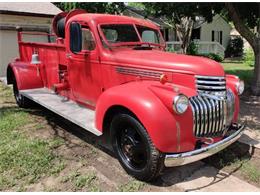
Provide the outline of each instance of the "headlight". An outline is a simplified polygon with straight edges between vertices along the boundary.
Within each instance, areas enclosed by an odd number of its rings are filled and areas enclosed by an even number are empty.
[[[173,110],[178,114],[182,114],[187,110],[189,103],[188,97],[184,95],[180,94],[181,95],[177,95],[174,99],[173,106]]]
[[[239,80],[239,83],[238,81],[236,88],[237,86],[237,91],[240,96],[244,91],[244,86],[245,88],[244,83],[244,81],[243,80]]]

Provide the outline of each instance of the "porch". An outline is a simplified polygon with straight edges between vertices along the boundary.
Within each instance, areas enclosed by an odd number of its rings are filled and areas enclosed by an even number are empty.
[[[197,44],[198,48],[198,53],[201,54],[207,54],[212,53],[217,54],[224,58],[225,54],[225,49],[220,43],[216,41],[212,42],[206,41],[196,41],[195,43]],[[179,53],[181,53],[181,42],[179,41],[170,41],[165,43],[167,48],[171,48],[174,52]]]

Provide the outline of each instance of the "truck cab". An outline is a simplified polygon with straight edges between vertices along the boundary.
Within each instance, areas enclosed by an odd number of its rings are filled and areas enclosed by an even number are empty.
[[[83,10],[74,10],[70,12],[62,12],[53,18],[53,35],[45,35],[53,38],[54,42],[44,43],[30,43],[22,41],[22,36],[28,32],[18,31],[18,40],[20,56],[10,63],[7,70],[8,83],[13,85],[14,93],[17,103],[21,107],[30,107],[30,101],[36,102],[67,119],[98,136],[108,132],[116,156],[127,173],[141,180],[149,181],[157,177],[165,166],[179,166],[193,162],[214,154],[222,150],[237,140],[242,134],[244,125],[238,124],[239,102],[239,95],[243,93],[244,87],[243,81],[234,75],[227,75],[220,64],[207,58],[165,52],[165,44],[159,28],[149,21],[123,16],[87,13]]]

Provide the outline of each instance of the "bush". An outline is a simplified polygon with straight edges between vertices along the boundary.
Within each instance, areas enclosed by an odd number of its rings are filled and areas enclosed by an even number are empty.
[[[198,45],[194,42],[192,41],[189,45],[187,49],[187,54],[192,55],[198,55]]]
[[[210,54],[199,54],[199,56],[201,56],[209,58],[218,62],[222,62],[224,59],[224,58],[217,54],[213,53],[208,53]]]
[[[247,49],[244,54],[243,59],[244,64],[248,66],[254,66],[254,62],[255,58],[253,50],[250,48],[251,49]]]
[[[209,58],[214,60],[218,62],[222,62],[224,59],[224,58],[217,54],[211,53],[209,53],[208,56]]]
[[[243,46],[244,48],[243,40],[240,36],[236,36],[236,37],[231,38],[228,45],[226,50],[225,52],[225,56],[228,57],[241,57],[243,54]]]
[[[174,47],[166,47],[166,51],[169,52],[175,53],[173,52],[175,52]]]

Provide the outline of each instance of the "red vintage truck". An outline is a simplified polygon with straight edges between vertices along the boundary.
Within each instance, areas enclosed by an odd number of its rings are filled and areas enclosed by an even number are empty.
[[[194,162],[214,154],[230,145],[240,137],[243,131],[244,125],[238,124],[239,102],[239,95],[244,91],[244,84],[237,76],[225,74],[221,65],[214,61],[206,58],[170,53],[165,51],[165,43],[159,28],[149,21],[123,16],[87,13],[82,10],[75,10],[68,13],[62,12],[53,18],[53,36],[53,42],[46,43],[24,42],[22,38],[24,34],[32,34],[32,32],[26,32],[18,31],[18,39],[20,56],[10,63],[7,69],[7,79],[9,84],[13,84],[15,98],[19,107],[29,107],[32,100],[78,125],[100,137],[106,130],[109,134],[114,151],[120,163],[127,172],[138,179],[148,181],[156,178],[164,167],[178,166]]]

